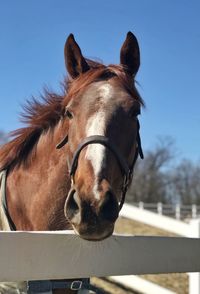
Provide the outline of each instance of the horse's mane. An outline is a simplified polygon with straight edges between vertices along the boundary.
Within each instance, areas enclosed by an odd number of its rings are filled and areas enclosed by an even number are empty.
[[[90,70],[74,80],[67,78],[62,82],[62,94],[56,94],[47,90],[44,90],[44,94],[38,99],[32,98],[32,100],[26,102],[25,106],[23,107],[24,111],[21,115],[21,121],[25,123],[26,127],[15,130],[10,135],[13,139],[0,148],[0,170],[11,168],[22,163],[27,163],[28,156],[36,145],[42,133],[55,127],[61,118],[64,108],[72,97],[85,90],[88,85],[95,81],[108,79],[113,76],[118,76],[118,82],[122,84],[128,92],[138,100],[141,105],[144,105],[142,100],[134,85],[133,80],[126,75],[123,67],[119,65],[114,65],[106,66],[98,62],[87,60],[90,67]]]

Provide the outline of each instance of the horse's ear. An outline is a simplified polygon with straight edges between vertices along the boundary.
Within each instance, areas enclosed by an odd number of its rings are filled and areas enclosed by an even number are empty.
[[[64,49],[65,63],[67,70],[71,77],[74,78],[78,77],[81,73],[83,73],[89,70],[90,68],[82,54],[80,48],[76,42],[74,38],[73,34],[70,34],[66,41]]]
[[[135,76],[139,68],[140,64],[140,52],[138,42],[136,38],[132,32],[128,32],[127,35],[126,39],[122,46],[120,53],[120,63],[124,66],[127,71],[127,73],[133,76]]]

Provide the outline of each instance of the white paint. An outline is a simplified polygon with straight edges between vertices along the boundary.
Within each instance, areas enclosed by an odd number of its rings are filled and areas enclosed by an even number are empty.
[[[57,279],[66,278],[70,278],[67,268],[77,268],[79,275],[77,278],[83,275],[86,267],[86,272],[85,276],[96,276],[94,275],[104,276],[124,274],[133,274],[163,272],[200,271],[199,257],[200,239],[173,238],[151,237],[133,237],[114,236],[101,242],[90,242],[82,240],[77,237],[72,233],[71,238],[67,237],[68,232],[47,232],[34,238],[34,234],[40,234],[40,232],[23,233],[21,232],[0,232],[1,249],[0,254],[0,280],[16,280],[31,279],[32,276],[38,279],[42,279],[53,278],[56,272]],[[189,293],[199,294],[200,282],[198,273],[190,274],[190,284]],[[190,227],[190,236],[197,238],[200,237],[200,220],[191,221]],[[139,215],[135,211],[128,210],[133,220],[136,213],[136,219]],[[70,251],[65,260],[62,260],[69,251]],[[172,223],[168,230],[173,229]],[[123,282],[121,276],[119,282]],[[141,288],[144,282],[141,281]],[[141,211],[143,221],[144,216]],[[0,293],[2,289],[0,284]],[[53,233],[54,237],[50,238]],[[36,259],[35,256],[41,257]],[[185,232],[187,237],[189,234]],[[152,257],[152,261],[148,259]],[[84,269],[82,273],[80,269]],[[10,287],[10,283],[6,284]],[[66,262],[68,266],[66,269]]]
[[[99,96],[100,94],[99,101],[100,107],[99,111],[89,118],[86,127],[86,135],[87,137],[95,135],[105,135],[106,123],[107,123],[106,116],[106,105],[108,102],[113,96],[113,89],[111,85],[109,84],[105,84],[107,85],[102,85],[98,90]],[[95,179],[93,190],[94,197],[98,200],[100,200],[100,195],[98,189],[98,176],[101,170],[105,154],[105,147],[99,144],[92,144],[87,147],[85,158],[91,162],[93,168]]]
[[[200,272],[198,273],[189,273],[189,294],[200,294]],[[196,238],[200,238],[200,219],[194,219],[196,220],[191,220],[190,223],[191,228],[190,233],[190,237]]]
[[[172,219],[172,218],[160,215],[146,210],[142,208],[138,208],[134,206],[125,203],[121,212],[120,215],[129,219],[135,220],[146,224],[155,227],[180,235],[187,237],[200,238],[200,219],[191,220],[189,224],[185,223],[181,221]],[[189,273],[189,294],[200,294],[200,273]]]
[[[195,238],[173,237],[125,236],[114,235],[109,238],[99,242],[86,241],[77,236],[71,231],[59,231],[55,232],[0,232],[0,242],[1,246],[0,255],[0,281],[63,279],[97,276],[97,277],[119,275],[143,274],[200,271],[200,261],[199,257],[200,239]]]

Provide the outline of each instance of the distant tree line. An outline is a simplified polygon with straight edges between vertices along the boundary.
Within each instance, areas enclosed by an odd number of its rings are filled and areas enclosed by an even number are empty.
[[[127,202],[139,202],[141,201],[151,203],[161,202],[165,203],[196,204],[200,204],[200,162],[194,163],[188,159],[183,159],[176,164],[176,150],[175,145],[172,139],[166,138],[164,139],[160,139],[153,149],[145,151],[145,156],[144,160],[138,160],[135,168],[133,181],[128,193],[127,198]],[[7,140],[6,132],[0,131],[0,145],[4,144]]]
[[[196,204],[200,204],[200,162],[195,163],[188,159],[183,159],[176,162],[177,152],[173,140],[164,138],[166,139],[159,140],[158,144],[151,150],[146,151],[144,160],[138,160],[136,165],[132,184],[130,188],[127,201],[132,202],[139,202],[139,201],[151,203],[160,202],[165,203]]]

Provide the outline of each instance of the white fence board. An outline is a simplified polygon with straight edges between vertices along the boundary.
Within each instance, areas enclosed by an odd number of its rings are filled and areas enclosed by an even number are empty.
[[[182,220],[186,218],[193,219],[200,217],[200,206],[196,205],[197,204],[189,205],[176,204],[172,204],[154,203],[137,202],[131,204],[142,209],[149,210],[153,212],[158,213],[162,215],[165,215],[176,218],[177,219],[182,219]]]
[[[176,294],[176,292],[166,289],[156,284],[141,278],[136,276],[131,275],[129,276],[117,276],[109,277],[109,280],[119,283],[124,286],[124,287],[129,288],[135,291],[139,291],[140,293],[149,294],[153,294],[157,293],[162,294]]]
[[[124,275],[136,274],[182,272],[196,272],[200,271],[200,259],[196,257],[200,255],[200,239],[159,237],[119,236],[115,235],[101,242],[84,241],[70,231],[60,231],[58,232],[0,232],[0,281],[9,281],[53,279],[74,278],[97,276]]]
[[[156,227],[182,236],[187,236],[185,237],[191,236],[191,229],[190,225],[181,221],[173,219],[169,217],[161,215],[142,209],[133,206],[125,203],[120,213],[121,216],[130,219],[144,223],[148,225]]]

